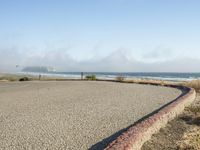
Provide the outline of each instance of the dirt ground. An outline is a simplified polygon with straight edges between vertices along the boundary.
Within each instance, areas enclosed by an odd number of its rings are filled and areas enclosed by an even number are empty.
[[[190,106],[186,108],[182,114],[173,120],[168,123],[165,128],[162,128],[158,133],[153,135],[151,139],[144,144],[141,150],[200,150],[200,95],[198,92],[195,102]]]

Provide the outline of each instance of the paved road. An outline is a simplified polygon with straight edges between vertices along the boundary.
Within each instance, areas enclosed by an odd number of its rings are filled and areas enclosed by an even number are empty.
[[[177,97],[182,93],[178,90],[164,87],[159,87],[147,85],[128,84],[122,83],[78,81],[68,81],[64,82],[26,82],[0,83],[0,149],[15,149],[19,150],[28,149],[54,150],[58,149],[63,150],[67,149],[72,150],[100,149],[112,139],[117,131],[127,127],[145,115],[151,112],[157,108]],[[104,142],[99,142],[106,138],[107,138]]]

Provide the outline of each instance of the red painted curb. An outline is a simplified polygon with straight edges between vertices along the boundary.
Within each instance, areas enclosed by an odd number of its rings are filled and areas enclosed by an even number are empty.
[[[187,93],[180,97],[157,112],[146,119],[135,125],[131,127],[125,132],[121,135],[115,140],[109,144],[105,150],[139,150],[145,142],[149,140],[153,134],[157,132],[163,127],[167,124],[167,122],[173,119],[184,110],[185,106],[189,105],[195,98],[196,94],[195,90],[187,87],[182,86],[170,85],[166,85],[164,86],[175,88],[187,90]]]

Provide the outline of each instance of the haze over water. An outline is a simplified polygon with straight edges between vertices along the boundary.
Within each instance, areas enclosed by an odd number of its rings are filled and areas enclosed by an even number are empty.
[[[200,65],[200,48],[199,44],[200,34],[199,25],[200,27],[200,12],[199,8],[200,4],[200,0],[169,0],[165,1],[157,0],[91,0],[84,1],[80,0],[73,1],[59,0],[55,1],[49,0],[28,0],[19,0],[17,1],[0,1],[0,8],[0,72],[18,72],[27,66],[50,66],[55,68],[60,72],[152,72],[200,72],[199,63]]]

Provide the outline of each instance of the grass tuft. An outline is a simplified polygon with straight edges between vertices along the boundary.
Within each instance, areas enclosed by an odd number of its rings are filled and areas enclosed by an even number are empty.
[[[199,114],[200,112],[200,106],[192,106],[184,108],[188,111],[192,112],[196,114]]]
[[[188,86],[195,89],[197,92],[200,92],[200,80],[195,80],[188,82],[184,83],[185,86]]]
[[[200,148],[200,129],[197,127],[194,128],[186,132],[183,136],[181,140],[177,142],[178,146],[178,149],[181,150],[199,150]]]

